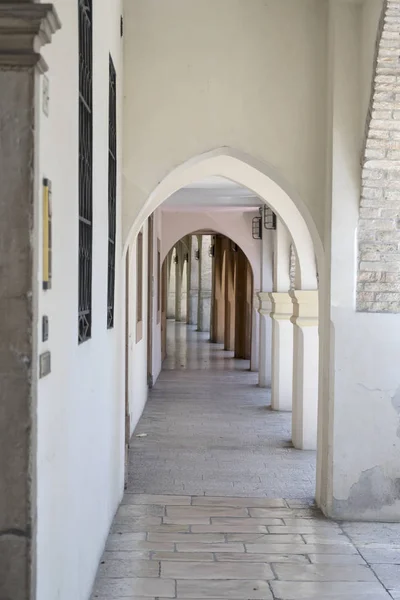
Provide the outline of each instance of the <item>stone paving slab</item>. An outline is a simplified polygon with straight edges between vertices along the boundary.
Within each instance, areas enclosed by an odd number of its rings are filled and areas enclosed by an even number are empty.
[[[143,598],[159,600],[170,598],[181,600],[215,600],[227,598],[234,600],[382,600],[399,599],[399,565],[394,563],[368,564],[343,529],[342,524],[329,521],[315,510],[315,516],[300,520],[295,517],[298,506],[290,508],[287,500],[283,499],[270,512],[286,510],[290,515],[276,519],[281,525],[258,525],[258,517],[250,517],[250,505],[254,504],[254,498],[240,501],[240,507],[223,504],[223,500],[202,507],[202,518],[222,520],[216,525],[191,524],[190,519],[200,506],[193,506],[196,496],[153,498],[147,494],[145,505],[137,496],[138,506],[151,506],[153,511],[162,517],[139,517],[139,526],[135,510],[131,517],[134,527],[142,527],[142,531],[110,534],[99,568],[91,600],[139,600]],[[288,527],[303,530],[303,520],[318,532],[312,535],[321,543],[306,543],[309,533],[287,533]],[[254,519],[256,528],[262,527],[274,531],[270,533],[247,533],[240,530],[250,527]],[[377,534],[374,530],[373,552],[394,550],[384,542],[378,549]],[[176,511],[182,521],[180,525],[165,523],[171,510]],[[233,509],[245,516],[227,517],[212,517],[216,510],[225,514]],[[148,518],[161,518],[161,525],[153,525]],[[325,530],[329,530],[329,538],[325,538]],[[232,527],[239,531],[231,534]],[[209,530],[217,526],[218,532]]]

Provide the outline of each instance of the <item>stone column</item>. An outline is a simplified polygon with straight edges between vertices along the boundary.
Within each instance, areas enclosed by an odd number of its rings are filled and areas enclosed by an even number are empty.
[[[199,251],[199,247],[198,236],[194,235],[190,237],[190,246],[189,269],[188,268],[189,277],[188,312],[188,324],[197,325],[198,305],[199,283],[199,264],[197,252]]]
[[[200,266],[199,294],[198,311],[198,331],[206,332],[210,331],[211,303],[212,277],[212,259],[209,255],[209,248],[211,244],[211,236],[205,234],[201,239]]]
[[[253,294],[252,285],[251,268],[246,257],[240,248],[236,254],[236,293],[235,324],[235,358],[250,360],[251,356],[251,333],[252,311],[252,302]]]
[[[187,322],[188,286],[188,266],[187,249],[184,247],[182,247],[183,252],[182,255],[182,266],[181,297],[181,322]]]
[[[259,382],[259,387],[271,387],[272,369],[272,338],[271,301],[268,292],[272,292],[273,288],[273,231],[263,229],[263,238],[261,244],[261,291],[258,295],[258,300],[256,306],[258,305],[259,319]]]
[[[267,388],[271,387],[272,375],[272,319],[271,321],[272,304],[269,292],[261,292],[257,294],[259,301],[259,310],[258,310],[260,317],[259,323],[260,327],[260,349],[259,382],[259,386],[262,387]]]
[[[183,264],[183,260],[182,243],[178,242],[176,249],[176,257],[177,261],[175,264],[175,320],[178,322],[182,320],[182,284]]]
[[[233,351],[235,342],[235,264],[235,253],[231,247],[228,247],[225,256],[225,324],[224,349],[228,351]]]
[[[288,292],[275,292],[269,294],[272,304],[272,311],[271,316],[273,320],[272,337],[273,335],[272,372],[272,409],[279,411],[292,411],[292,405],[293,358],[293,326],[291,322],[293,311],[292,300]]]
[[[259,372],[260,347],[260,315],[258,309],[258,302],[259,304],[258,294],[255,294],[253,299],[252,322],[251,345],[251,353],[250,370],[254,372]]]
[[[37,4],[30,2],[0,2],[0,239],[0,408],[0,598],[16,600],[33,600],[36,596],[36,434],[38,353],[37,346],[38,302],[37,251],[39,245],[37,207],[39,203],[37,167],[40,100],[39,96],[40,74],[48,69],[40,54],[40,46],[49,43],[52,34],[61,26],[52,4]]]
[[[176,248],[172,249],[167,257],[167,279],[168,283],[167,288],[167,319],[175,319],[175,293],[176,281],[175,283],[176,275],[176,266],[174,262],[174,258],[176,254]]]
[[[290,284],[290,276],[289,271],[291,238],[282,221],[278,220],[274,240],[274,293],[269,294],[272,302],[272,311],[271,316],[273,320],[272,325],[272,410],[290,411],[292,406],[293,357],[293,326],[290,319],[293,313],[292,299],[289,294]]]
[[[215,236],[215,250],[213,264],[213,298],[212,309],[213,313],[211,341],[217,343],[224,343],[225,310],[225,285],[223,269],[223,257],[224,253],[223,240],[222,236]]]
[[[318,291],[298,291],[290,292],[294,308],[292,320],[294,328],[293,379],[292,438],[294,448],[305,450],[315,450],[317,446],[318,392],[319,356],[318,311]]]

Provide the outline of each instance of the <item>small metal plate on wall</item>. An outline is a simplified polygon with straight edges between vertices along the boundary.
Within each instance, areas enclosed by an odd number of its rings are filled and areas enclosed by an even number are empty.
[[[49,374],[51,371],[51,353],[48,351],[40,355],[39,360],[39,377],[42,378]]]

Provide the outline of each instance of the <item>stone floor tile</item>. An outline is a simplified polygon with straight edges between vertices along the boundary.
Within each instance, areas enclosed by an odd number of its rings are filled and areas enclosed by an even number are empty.
[[[306,534],[318,536],[329,537],[339,535],[343,537],[343,533],[337,528],[327,525],[323,527],[320,526],[314,527],[312,523],[306,525],[284,526],[268,526],[268,532],[272,534]]]
[[[175,507],[167,506],[166,511],[166,517],[173,518],[188,519],[188,523],[191,517],[196,517],[248,517],[249,515],[246,508],[232,507],[180,507]]]
[[[339,524],[333,521],[323,518],[317,513],[317,515],[313,514],[307,518],[285,517],[283,519],[286,526],[290,527],[307,526],[311,526],[314,528],[321,528],[340,529]]]
[[[225,537],[223,534],[213,533],[194,534],[190,533],[149,533],[147,538],[149,542],[153,542],[196,543],[222,543],[225,541]]]
[[[251,519],[248,518],[249,524],[243,524],[242,520],[236,524],[223,525],[219,524],[205,525],[193,525],[190,530],[194,533],[205,533],[209,532],[224,533],[268,533],[266,525],[259,525],[251,523]]]
[[[112,560],[127,560],[131,561],[144,559],[148,560],[151,556],[151,550],[122,551],[108,551],[106,550],[103,554],[101,561]]]
[[[235,542],[251,543],[264,544],[279,544],[302,543],[303,541],[301,535],[297,534],[285,534],[281,535],[277,534],[249,533],[250,534],[242,533],[231,533],[227,535],[228,541]]]
[[[261,563],[243,563],[245,564],[230,562],[213,563],[201,562],[161,562],[161,577],[165,577],[169,579],[195,579],[200,580],[204,579],[211,580],[232,580],[236,579],[241,580],[257,579],[268,580],[274,579],[274,575],[269,565]]]
[[[221,562],[228,561],[238,562],[239,561],[257,563],[257,562],[266,563],[285,563],[310,564],[308,559],[306,556],[298,554],[254,554],[247,553],[243,554],[235,553],[224,552],[215,554],[216,560]]]
[[[241,507],[248,508],[252,507],[275,508],[287,508],[286,502],[281,499],[258,498],[224,497],[218,497],[203,496],[199,497],[193,497],[192,504],[194,506],[210,506],[215,507],[220,506],[225,507],[229,506],[234,507]],[[237,473],[237,465],[235,470]]]
[[[215,552],[224,552],[224,551],[232,553],[244,553],[245,549],[244,545],[239,543],[228,543],[222,542],[218,544],[192,543],[177,543],[176,546],[178,552]]]
[[[231,600],[242,600],[246,599],[257,600],[273,600],[269,586],[266,581],[241,581],[237,580],[223,581],[192,580],[177,580],[177,598],[182,599],[194,599],[198,598],[203,600],[208,599],[212,600],[229,598]]]
[[[153,551],[174,551],[174,542],[150,542],[143,540],[139,540],[131,539],[129,534],[118,535],[114,534],[109,536],[108,541],[107,539],[105,550],[111,552],[124,552]]]
[[[212,517],[210,522],[214,525],[236,525],[240,524],[263,525],[265,526],[270,525],[284,525],[283,519],[277,518],[242,518],[244,519],[217,517]]]
[[[276,544],[272,543],[268,544],[246,543],[245,545],[247,553],[265,553],[306,554],[310,553],[317,554],[341,554],[358,555],[357,550],[351,545],[346,546],[342,545],[323,544],[317,545],[307,545],[303,543],[291,544]]]
[[[352,555],[330,554],[312,554],[306,553],[312,563],[319,564],[346,565],[352,565],[359,564],[361,565],[366,564],[364,560],[360,555],[356,554]]]
[[[103,557],[98,572],[98,577],[120,578],[141,577],[159,577],[159,565],[157,562],[148,560],[132,560],[129,558],[120,559],[106,558]]]
[[[173,519],[169,517],[163,517],[162,521],[163,524],[190,525],[196,525],[198,524],[207,525],[211,524],[211,517],[191,517],[190,519],[186,518],[177,518]]]
[[[307,544],[334,544],[347,545],[351,544],[350,540],[342,533],[328,533],[326,534],[322,532],[321,533],[309,534],[304,534],[303,537]]]
[[[136,594],[146,597],[175,598],[175,582],[167,579],[153,578],[109,578],[107,579],[98,579],[95,584],[94,595],[96,598],[96,594],[106,596],[108,600],[113,600],[119,597],[136,598]]]
[[[116,514],[116,517],[133,517],[131,518],[140,517],[160,517],[164,516],[165,510],[165,506],[152,504],[146,505],[121,504]]]
[[[183,506],[191,504],[191,496],[188,495],[184,496],[180,495],[180,496],[160,494],[152,494],[154,495],[147,494],[125,493],[122,502],[123,505],[127,504],[132,505],[156,505],[158,504],[162,506],[169,505],[176,505]]]
[[[294,582],[274,581],[270,583],[276,600],[390,600],[390,596],[379,583],[361,582]]]
[[[376,582],[376,578],[372,571],[367,566],[357,565],[348,566],[344,565],[339,566],[328,564],[294,565],[289,564],[275,564],[274,569],[278,579],[285,581],[328,581],[332,582],[336,581],[365,582]]]
[[[151,555],[152,560],[159,561],[180,561],[178,562],[186,561],[197,562],[208,561],[214,562],[214,554],[210,552],[186,552],[181,551],[177,552],[155,552]]]

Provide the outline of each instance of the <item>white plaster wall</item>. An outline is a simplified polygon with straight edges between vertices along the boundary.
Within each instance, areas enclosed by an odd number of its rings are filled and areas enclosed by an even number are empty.
[[[115,329],[107,330],[108,176],[108,92],[109,54],[111,50],[117,73],[119,98],[122,98],[121,44],[119,30],[121,4],[120,0],[102,0],[95,3],[94,18],[94,131],[93,218],[94,224],[93,247],[93,319],[91,340],[78,346],[78,18],[77,3],[70,0],[54,0],[62,23],[62,28],[43,52],[50,68],[48,75],[50,82],[50,115],[48,119],[40,112],[41,134],[39,164],[40,177],[50,177],[53,188],[53,283],[52,290],[39,294],[39,315],[49,315],[50,335],[48,342],[40,343],[40,352],[51,350],[52,373],[38,383],[38,440],[37,459],[38,479],[37,552],[37,599],[45,600],[87,600],[111,521],[123,491],[123,474],[124,414],[122,381],[120,377],[121,345],[118,338],[121,325],[121,264],[116,260]],[[121,187],[119,178],[118,192],[117,247],[121,247]],[[119,101],[119,142],[121,146],[121,106]],[[42,193],[38,188],[37,203],[41,207]],[[37,325],[41,341],[41,320]],[[38,275],[41,281],[41,256]]]
[[[127,200],[124,206],[124,231],[125,235],[150,193],[161,179],[175,167],[192,157],[214,148],[228,146],[245,152],[272,165],[297,191],[309,208],[318,226],[322,232],[325,171],[325,109],[326,3],[319,0],[216,0],[170,0],[167,4],[156,0],[125,0],[125,37],[126,73],[124,185]]]
[[[168,210],[162,212],[162,253],[163,259],[176,242],[184,236],[199,230],[211,230],[225,235],[237,243],[246,255],[252,267],[254,276],[254,290],[258,291],[260,287],[260,278],[261,272],[260,253],[261,241],[252,239],[252,217],[258,216],[258,212],[222,211],[194,212],[196,211],[178,212]]]
[[[148,293],[147,283],[148,273],[148,223],[147,220],[142,229],[143,236],[143,319],[142,338],[137,343],[136,338],[136,322],[137,288],[136,251],[136,239],[130,250],[130,290],[129,294],[130,302],[129,308],[130,314],[129,343],[129,402],[131,422],[131,434],[132,434],[142,413],[147,400],[148,391],[147,378],[147,325],[148,307],[147,303]]]
[[[324,475],[320,480],[324,482],[325,492],[321,497],[322,506],[332,517],[388,520],[400,518],[400,502],[398,498],[398,482],[400,478],[400,384],[399,357],[400,322],[397,315],[355,313],[356,257],[357,250],[356,241],[360,193],[360,149],[362,145],[362,133],[359,127],[362,98],[366,97],[366,82],[362,77],[360,50],[364,44],[361,15],[362,7],[332,2],[332,52],[334,85],[332,91],[333,102],[332,109],[333,128],[332,149],[332,222],[326,225],[332,228],[332,238],[328,256],[328,282],[331,289],[331,300],[327,295],[329,288],[323,285],[322,306],[323,342],[325,346],[325,357],[331,357],[331,365],[325,364],[320,407],[320,437],[319,472],[324,463]],[[371,46],[377,33],[371,30]]]
[[[161,357],[161,310],[160,313],[160,322],[157,324],[157,301],[158,287],[159,283],[157,277],[158,277],[157,252],[157,237],[161,243],[162,233],[161,226],[162,222],[161,217],[161,210],[156,210],[154,214],[154,233],[155,237],[154,244],[155,242],[154,255],[154,268],[153,270],[155,279],[154,288],[153,313],[153,344],[152,348],[153,374],[153,383],[155,383],[160,373],[162,364]],[[162,268],[163,261],[162,244],[160,244],[161,260],[160,268]],[[161,304],[162,306],[162,299],[160,296]],[[161,276],[161,271],[159,275]]]

